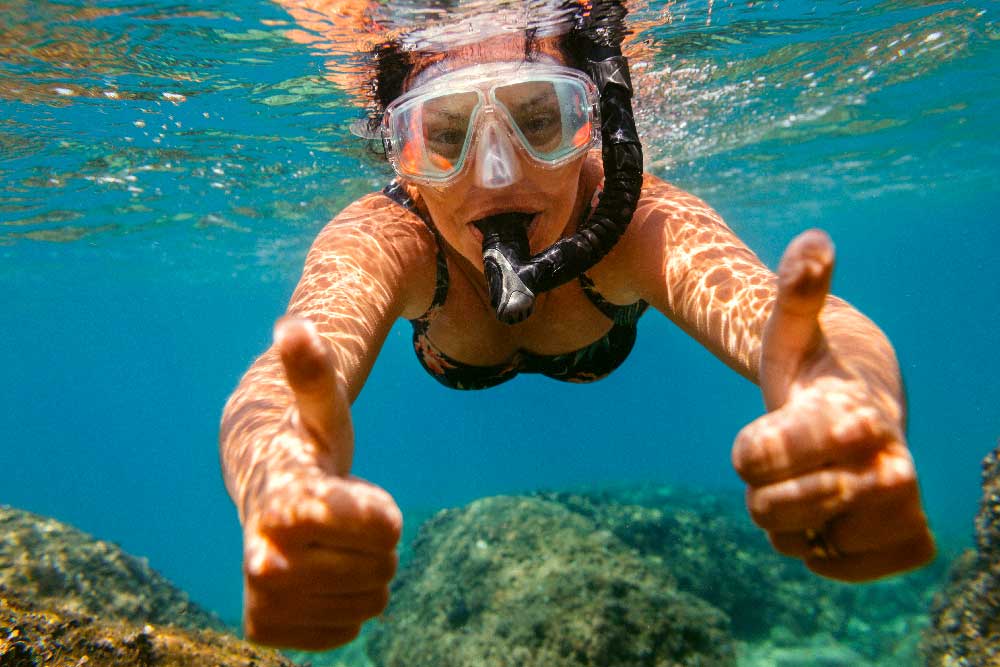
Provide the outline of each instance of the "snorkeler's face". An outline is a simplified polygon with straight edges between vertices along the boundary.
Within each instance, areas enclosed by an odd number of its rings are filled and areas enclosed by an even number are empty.
[[[482,237],[474,222],[486,216],[506,212],[525,212],[533,215],[527,231],[532,254],[546,248],[572,229],[572,215],[578,199],[580,174],[587,151],[582,151],[556,165],[541,163],[526,148],[520,138],[511,136],[508,120],[488,117],[477,125],[465,158],[465,167],[445,184],[415,183],[431,214],[438,229],[447,242],[473,265],[482,270]],[[477,45],[474,53],[457,53],[436,65],[441,75],[477,64],[494,63],[499,64],[523,62],[523,47]],[[533,129],[538,136],[531,139],[544,147],[558,140],[553,136],[541,136],[546,129],[537,124]],[[502,100],[511,109],[527,109],[532,100],[523,98]],[[418,85],[426,85],[428,78],[417,74]],[[536,94],[533,103],[543,103],[545,98]],[[430,122],[440,122],[444,117],[436,115]],[[537,85],[523,90],[538,93]],[[434,135],[434,139],[447,140],[448,136]]]

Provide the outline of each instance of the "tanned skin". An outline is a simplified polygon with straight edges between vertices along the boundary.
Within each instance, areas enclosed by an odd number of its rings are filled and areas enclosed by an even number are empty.
[[[834,266],[834,247],[824,232],[810,229],[790,242],[775,276],[735,235],[712,209],[693,195],[647,175],[636,214],[621,242],[588,274],[606,299],[623,305],[643,298],[740,374],[760,385],[767,412],[739,432],[732,453],[733,465],[747,486],[746,502],[752,518],[767,533],[775,549],[826,577],[851,582],[869,581],[930,562],[936,549],[922,508],[915,469],[905,441],[905,400],[893,347],[875,324],[828,291]],[[285,317],[275,326],[274,344],[253,364],[227,403],[222,421],[221,454],[226,486],[236,504],[244,530],[245,628],[248,638],[264,644],[319,650],[345,643],[386,606],[403,518],[390,493],[350,474],[354,445],[350,406],[360,392],[391,326],[399,317],[419,317],[430,305],[434,291],[437,244],[424,222],[378,192],[353,203],[328,224],[315,241]],[[538,213],[528,235],[533,252],[570,233],[602,179],[600,159],[592,154],[553,171],[522,157],[522,179],[505,190],[478,190],[468,172],[446,188],[409,187],[414,200],[430,215],[444,240],[451,278],[447,300],[430,325],[428,336],[446,355],[476,366],[500,364],[522,349],[545,355],[577,350],[606,334],[612,323],[589,302],[575,281],[539,296],[532,318],[510,327],[497,321],[490,305],[474,219],[513,207]],[[514,36],[464,49],[448,57],[455,67],[474,62],[517,60],[524,51]],[[806,531],[820,532],[837,554],[819,553]],[[648,419],[658,419],[669,408],[650,402]]]

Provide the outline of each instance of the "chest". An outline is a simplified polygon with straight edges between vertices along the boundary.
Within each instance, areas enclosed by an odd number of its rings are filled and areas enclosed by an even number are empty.
[[[557,355],[582,349],[604,336],[613,325],[592,303],[576,280],[549,292],[538,295],[532,316],[517,325],[507,325],[498,321],[488,299],[484,280],[482,285],[476,284],[460,271],[453,270],[449,281],[447,297],[429,324],[427,335],[434,345],[453,358],[469,364],[490,365],[505,363],[521,350],[540,355]]]

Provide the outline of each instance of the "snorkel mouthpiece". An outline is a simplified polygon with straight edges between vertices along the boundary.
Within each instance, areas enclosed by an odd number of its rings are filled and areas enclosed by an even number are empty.
[[[536,293],[525,284],[525,278],[519,270],[531,258],[526,230],[533,216],[529,213],[509,212],[485,217],[473,223],[483,235],[482,248],[485,274],[490,295],[491,303],[499,320],[507,324],[515,324],[528,318],[532,314]]]

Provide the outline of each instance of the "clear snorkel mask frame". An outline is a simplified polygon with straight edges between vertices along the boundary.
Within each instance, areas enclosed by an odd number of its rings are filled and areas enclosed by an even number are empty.
[[[477,186],[490,189],[501,188],[513,184],[520,176],[520,164],[523,157],[529,158],[534,165],[546,169],[556,169],[574,160],[599,144],[601,127],[599,90],[591,78],[581,71],[556,64],[532,62],[508,62],[467,66],[420,82],[422,75],[417,76],[418,85],[392,102],[385,110],[380,128],[385,153],[395,172],[401,177],[414,183],[442,187],[454,182],[471,168],[475,170]],[[518,91],[520,86],[533,83],[550,84],[558,100],[561,138],[554,150],[540,151],[525,134],[510,106],[511,102],[499,99],[498,90]],[[438,164],[429,164],[430,151],[423,145],[430,140],[423,135],[421,112],[428,103],[474,93],[477,100],[474,107],[463,112],[467,114],[463,146],[453,162],[437,156]],[[423,169],[414,168],[413,162],[416,155],[421,157]]]

